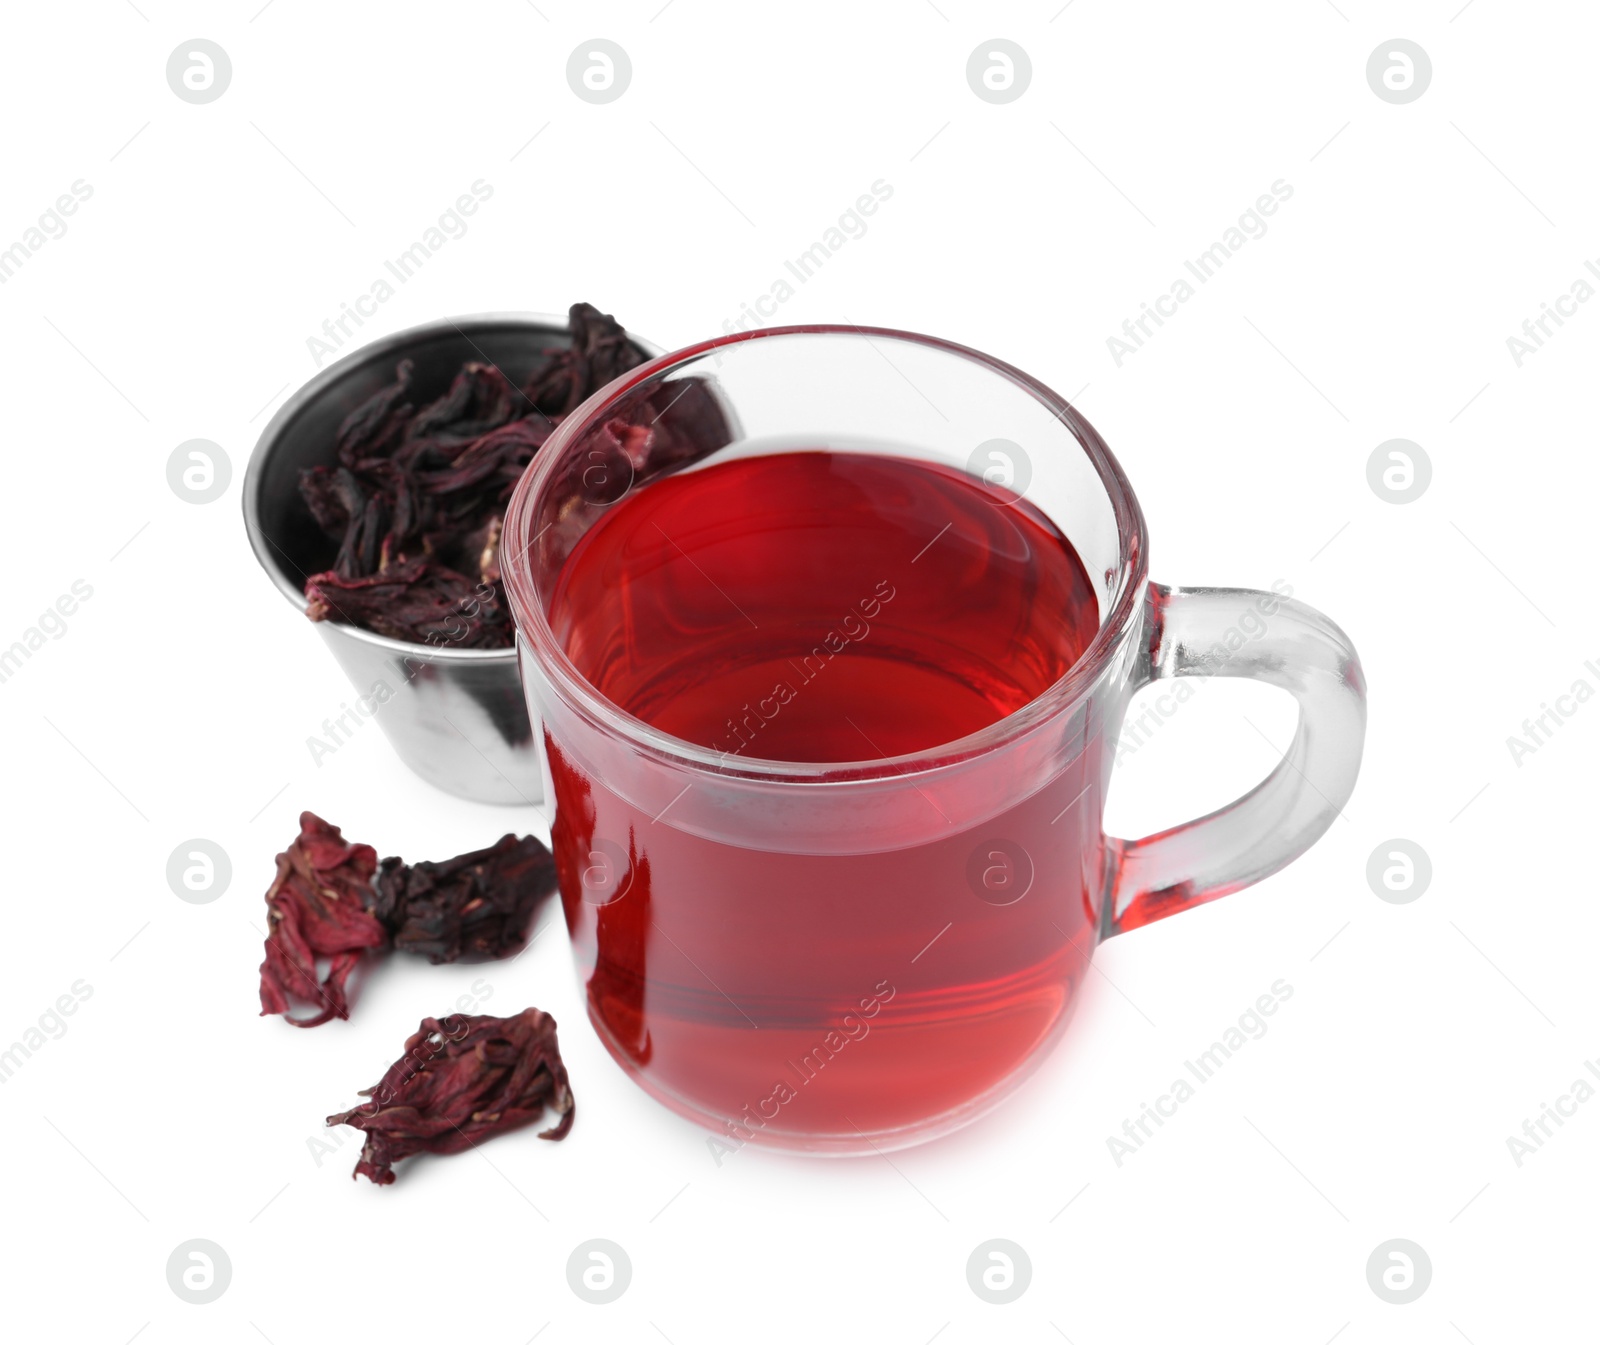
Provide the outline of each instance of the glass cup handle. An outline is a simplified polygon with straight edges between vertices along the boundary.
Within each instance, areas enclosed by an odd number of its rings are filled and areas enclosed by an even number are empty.
[[[1287,753],[1271,774],[1251,791],[1213,814],[1138,840],[1106,839],[1110,869],[1110,892],[1105,915],[1106,936],[1130,930],[1241,889],[1273,873],[1299,856],[1323,834],[1353,792],[1362,753],[1366,715],[1364,678],[1358,656],[1347,636],[1333,622],[1307,605],[1275,593],[1223,588],[1178,589],[1152,584],[1148,587],[1140,664],[1134,668],[1133,687],[1169,677],[1246,676],[1290,691],[1299,702],[1299,722]]]

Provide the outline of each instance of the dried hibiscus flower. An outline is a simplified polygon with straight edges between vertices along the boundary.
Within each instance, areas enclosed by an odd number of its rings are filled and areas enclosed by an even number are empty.
[[[397,857],[383,860],[375,885],[374,913],[393,933],[393,944],[398,949],[428,956],[433,963],[453,961],[464,953],[499,959],[523,947],[536,903],[555,888],[555,865],[549,850],[535,838],[507,835],[493,846],[444,861],[407,865]]]
[[[303,812],[300,835],[278,859],[278,873],[267,895],[269,928],[259,990],[263,1015],[281,1014],[296,1026],[309,1027],[350,1015],[344,985],[366,951],[395,948],[427,955],[435,963],[452,962],[463,956],[502,958],[524,947],[537,905],[555,889],[554,861],[538,838],[507,835],[493,846],[441,862],[407,865],[395,856],[380,863],[372,846],[345,843],[339,830],[310,812]],[[314,1005],[318,1013],[298,1019],[289,1012],[294,1001]],[[318,960],[327,963],[326,976],[318,977]]]
[[[313,466],[300,473],[300,493],[314,521],[340,545],[332,567],[305,580],[311,620],[337,620],[406,642],[472,648],[511,647],[514,635],[500,580],[498,545],[505,506],[520,476],[559,420],[602,386],[646,359],[613,318],[582,302],[569,311],[570,345],[540,353],[523,388],[515,387],[494,364],[471,362],[461,367],[445,394],[420,407],[414,404],[413,362],[400,361],[394,380],[348,414],[334,437],[335,464]]]
[[[474,1147],[485,1139],[534,1123],[550,1108],[561,1117],[553,1127],[540,1132],[540,1138],[560,1140],[570,1132],[575,1116],[575,1103],[558,1047],[554,1018],[531,1007],[514,1017],[451,1015],[442,1019],[426,1018],[406,1043],[404,1054],[372,1089],[362,1090],[368,1104],[327,1117],[327,1125],[349,1125],[365,1132],[366,1142],[352,1176],[364,1174],[377,1185],[395,1181],[394,1164],[416,1153],[452,1154]]]
[[[499,584],[475,580],[433,562],[420,559],[402,562],[364,577],[345,579],[334,570],[309,577],[305,587],[309,614],[314,621],[331,617],[392,638],[416,643],[451,644],[464,648],[498,648],[511,644],[512,624]]]
[[[371,881],[378,863],[372,846],[345,843],[339,830],[307,811],[301,815],[301,833],[286,851],[277,857],[277,875],[267,893],[268,929],[260,990],[262,1014],[289,1014],[291,998],[320,1006],[317,1016],[289,1020],[304,1028],[349,1015],[343,986],[366,949],[388,946],[391,934],[371,912]],[[318,958],[327,960],[328,974],[319,980],[316,966]]]
[[[558,418],[576,409],[589,395],[625,372],[646,361],[627,339],[625,330],[610,317],[587,303],[578,303],[569,310],[569,328],[572,338],[570,347],[547,352],[530,375],[523,390],[547,416]]]

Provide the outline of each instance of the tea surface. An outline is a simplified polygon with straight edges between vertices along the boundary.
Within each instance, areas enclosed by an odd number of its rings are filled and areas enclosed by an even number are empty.
[[[664,732],[729,755],[804,762],[859,761],[920,751],[964,737],[1021,708],[1062,676],[1081,654],[1098,627],[1098,606],[1088,576],[1072,547],[1041,513],[954,469],[895,457],[811,451],[744,458],[670,477],[627,496],[581,539],[561,572],[550,606],[552,626],[579,670],[606,698]]]

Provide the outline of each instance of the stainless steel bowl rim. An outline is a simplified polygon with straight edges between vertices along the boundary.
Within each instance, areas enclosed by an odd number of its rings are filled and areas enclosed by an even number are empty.
[[[303,614],[309,606],[302,590],[293,585],[278,562],[260,524],[258,502],[259,479],[265,463],[287,424],[303,409],[354,367],[381,355],[397,355],[416,341],[440,334],[486,325],[520,325],[543,331],[567,332],[569,319],[560,315],[518,311],[481,313],[437,319],[384,336],[360,346],[318,372],[287,398],[258,438],[245,473],[242,491],[242,507],[249,540],[258,561],[278,589]],[[338,623],[339,630],[368,644],[420,661],[515,663],[517,656],[516,644],[502,649],[452,649],[398,640],[345,623]],[[629,329],[628,339],[652,360],[665,353],[662,348]]]

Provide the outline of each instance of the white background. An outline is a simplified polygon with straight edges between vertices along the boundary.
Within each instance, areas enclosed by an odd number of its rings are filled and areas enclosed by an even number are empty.
[[[94,194],[0,289],[0,356],[6,368],[2,646],[80,578],[94,594],[0,691],[6,826],[0,1045],[19,1037],[78,979],[93,995],[1,1088],[5,1333],[13,1339],[183,1341],[895,1341],[1531,1341],[1592,1335],[1599,1098],[1517,1167],[1505,1140],[1600,1058],[1592,837],[1597,701],[1518,766],[1505,741],[1600,658],[1593,618],[1596,303],[1517,367],[1505,341],[1600,256],[1593,146],[1600,23],[1588,5],[1300,0],[1218,5],[896,0],[775,6],[701,0],[380,5],[99,0],[9,9],[0,63],[5,149],[1,247],[81,178]],[[886,1159],[820,1162],[744,1150],[716,1166],[701,1134],[628,1084],[588,1029],[558,921],[514,967],[439,968],[393,960],[368,980],[351,1021],[302,1034],[256,1016],[263,891],[304,807],[387,853],[440,858],[542,820],[447,798],[407,774],[374,728],[315,766],[304,742],[351,692],[323,646],[254,564],[238,513],[242,468],[272,409],[316,368],[306,342],[480,177],[494,196],[362,330],[362,338],[448,314],[594,303],[669,348],[718,332],[879,177],[894,197],[781,311],[782,322],[848,320],[938,333],[999,355],[1072,397],[1113,446],[1142,497],[1163,582],[1268,586],[1278,578],[1345,626],[1364,656],[1372,704],[1364,774],[1343,816],[1308,856],[1258,887],[1103,947],[1069,1038],[1009,1106],[954,1138]],[[462,1157],[411,1164],[387,1190],[349,1180],[356,1141],[317,1165],[307,1141],[386,1066],[423,1012],[441,1012],[482,975],[501,1014],[535,1003],[558,1017],[581,1116],[560,1146],[519,1134]],[[1267,771],[1293,720],[1275,692],[1211,685],[1122,767],[1107,826],[1134,836],[1220,804]],[[1279,977],[1295,989],[1270,1026],[1120,1168],[1105,1142]],[[1257,238],[1120,369],[1105,342],[1279,178],[1294,194]],[[188,837],[211,838],[232,858],[232,886],[209,906],[180,903],[164,881],[167,856]],[[591,1236],[626,1247],[634,1280],[620,1301],[595,1308],[568,1290],[566,1256]],[[563,76],[569,52],[595,35],[626,47],[634,82],[612,105],[580,102]],[[969,52],[1000,35],[1031,53],[1032,87],[1008,106],[981,102],[964,79]],[[1435,71],[1423,98],[1395,107],[1368,89],[1367,55],[1395,35],[1421,43]],[[233,83],[210,105],[180,102],[164,80],[169,52],[198,35],[228,50]],[[196,507],[167,488],[167,455],[195,436],[224,445],[234,478],[222,500]],[[968,1289],[966,1257],[991,1236],[1022,1244],[1034,1264],[1028,1292],[998,1308]],[[234,1278],[218,1302],[193,1307],[167,1288],[167,1255],[195,1236],[225,1247]],[[1420,1300],[1394,1307],[1367,1286],[1368,1254],[1396,1236],[1426,1248],[1434,1277]],[[1388,504],[1367,485],[1367,457],[1394,436],[1424,445],[1434,480],[1415,504]],[[1420,900],[1382,903],[1364,877],[1369,854],[1393,836],[1422,845],[1435,873]]]

